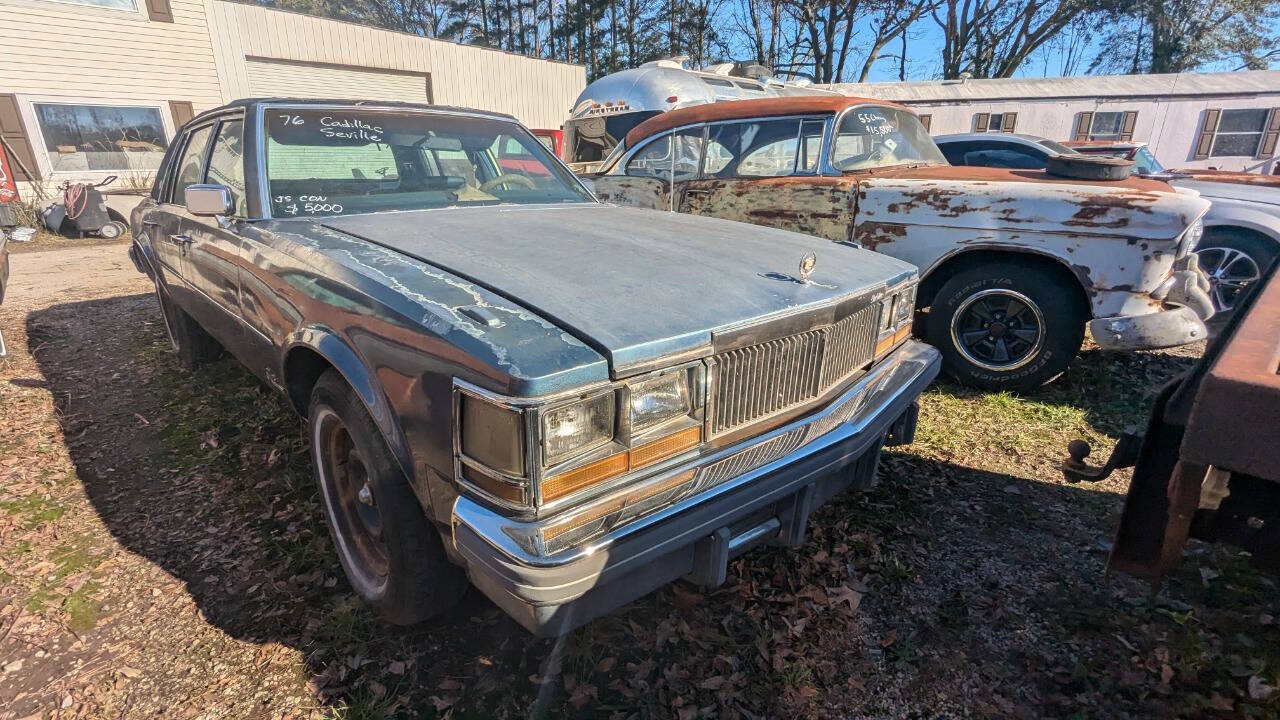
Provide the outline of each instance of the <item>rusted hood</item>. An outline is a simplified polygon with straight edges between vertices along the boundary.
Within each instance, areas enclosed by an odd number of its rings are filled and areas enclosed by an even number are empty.
[[[678,358],[692,358],[709,351],[714,332],[873,291],[915,274],[914,266],[887,256],[787,231],[683,214],[591,204],[584,205],[480,207],[364,215],[324,219],[324,226],[395,250],[487,288],[555,323],[608,358],[615,377]],[[815,252],[818,264],[808,284],[792,279],[807,252]]]
[[[926,226],[964,227],[982,230],[1109,235],[1148,240],[1173,240],[1209,209],[1209,203],[1194,192],[1178,191],[1165,182],[1135,177],[1119,181],[1092,181],[1058,178],[1042,171],[946,166],[889,169],[860,175],[858,222],[891,223]]]

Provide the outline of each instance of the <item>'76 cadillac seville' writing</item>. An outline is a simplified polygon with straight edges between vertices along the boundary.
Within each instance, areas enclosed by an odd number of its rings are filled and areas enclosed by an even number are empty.
[[[1043,171],[950,167],[911,109],[873,100],[848,97],[802,96],[714,103],[669,111],[639,124],[603,163],[603,175],[590,179],[598,198],[621,204],[666,209],[812,233],[844,245],[859,245],[918,265],[923,275],[917,299],[921,335],[943,352],[945,369],[962,381],[983,388],[1005,389],[1037,387],[1062,373],[1081,346],[1087,321],[1095,341],[1106,349],[1164,348],[1206,338],[1204,320],[1213,313],[1206,282],[1190,253],[1198,239],[1209,203],[1190,191],[1178,191],[1161,181],[1136,178],[1107,182],[1050,176]]]
[[[507,116],[447,108],[324,101],[243,101],[203,114],[183,128],[164,161],[151,197],[134,212],[134,262],[153,279],[165,323],[181,362],[191,366],[227,350],[306,415],[322,506],[350,584],[390,622],[409,623],[443,610],[461,595],[465,576],[530,630],[558,634],[683,575],[712,586],[723,580],[728,559],[758,544],[800,544],[811,510],[844,487],[870,482],[882,444],[909,442],[914,431],[916,399],[941,366],[937,350],[908,339],[916,269],[902,261],[865,251],[832,252],[824,241],[786,231],[602,205],[526,129]],[[323,132],[339,126],[358,130],[351,137]]]

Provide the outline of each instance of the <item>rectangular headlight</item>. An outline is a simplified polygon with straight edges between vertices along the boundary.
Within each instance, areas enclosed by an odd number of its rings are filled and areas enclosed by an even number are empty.
[[[645,430],[688,415],[691,409],[688,373],[684,371],[679,371],[642,381],[630,387],[630,420],[633,435],[639,434]]]
[[[894,306],[894,326],[896,327],[911,320],[915,306],[916,286],[912,285],[897,294]]]
[[[544,465],[552,465],[582,451],[601,446],[613,439],[615,423],[615,393],[611,390],[604,393],[556,407],[546,411],[541,415],[541,422]]]

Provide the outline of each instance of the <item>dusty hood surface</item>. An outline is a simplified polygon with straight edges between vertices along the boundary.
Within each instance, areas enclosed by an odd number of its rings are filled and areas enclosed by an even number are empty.
[[[628,374],[667,357],[690,357],[710,349],[713,332],[801,307],[816,307],[895,283],[915,273],[915,267],[887,256],[791,232],[695,216],[592,204],[579,205],[463,208],[329,218],[322,221],[325,226],[393,249],[486,287],[551,320],[607,356],[615,376]],[[815,252],[818,264],[807,285],[793,279],[806,252]]]
[[[913,168],[897,168],[860,175],[859,222],[938,226],[1089,235],[1110,235],[1151,240],[1173,240],[1208,209],[1209,202],[1190,193],[1180,193],[1166,182],[1133,177],[1118,181],[1089,181],[1055,177],[1042,171],[950,166],[930,166]]]

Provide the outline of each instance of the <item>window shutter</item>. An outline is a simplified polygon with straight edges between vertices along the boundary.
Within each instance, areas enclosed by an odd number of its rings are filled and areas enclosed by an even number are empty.
[[[40,171],[21,117],[16,96],[12,94],[0,94],[0,135],[3,139],[9,156],[11,170],[18,181],[40,180]]]
[[[1017,116],[1016,112],[1004,113],[1002,125],[1002,132],[1009,133],[1013,133],[1015,127]]]
[[[151,21],[173,23],[174,19],[171,8],[170,0],[146,0],[146,7],[148,16]]]
[[[188,101],[169,100],[169,104],[174,124],[175,132],[188,122],[194,117],[194,111],[192,103]]]
[[[1194,150],[1193,159],[1200,160],[1208,158],[1210,153],[1221,113],[1221,109],[1206,109],[1203,122]]]
[[[1079,112],[1077,115],[1076,123],[1072,139],[1074,141],[1088,141],[1093,116],[1093,112]]]
[[[1126,111],[1123,116],[1121,131],[1119,141],[1127,142],[1132,140],[1134,130],[1136,123],[1137,111]]]
[[[1268,117],[1264,132],[1257,155],[1258,158],[1269,158],[1276,152],[1277,141],[1280,136],[1280,108],[1272,108]]]
[[[983,133],[987,132],[989,124],[989,113],[977,113],[975,116],[975,132],[979,133]]]
[[[919,119],[924,129],[928,132],[931,128],[931,114],[923,114],[919,115]]]

